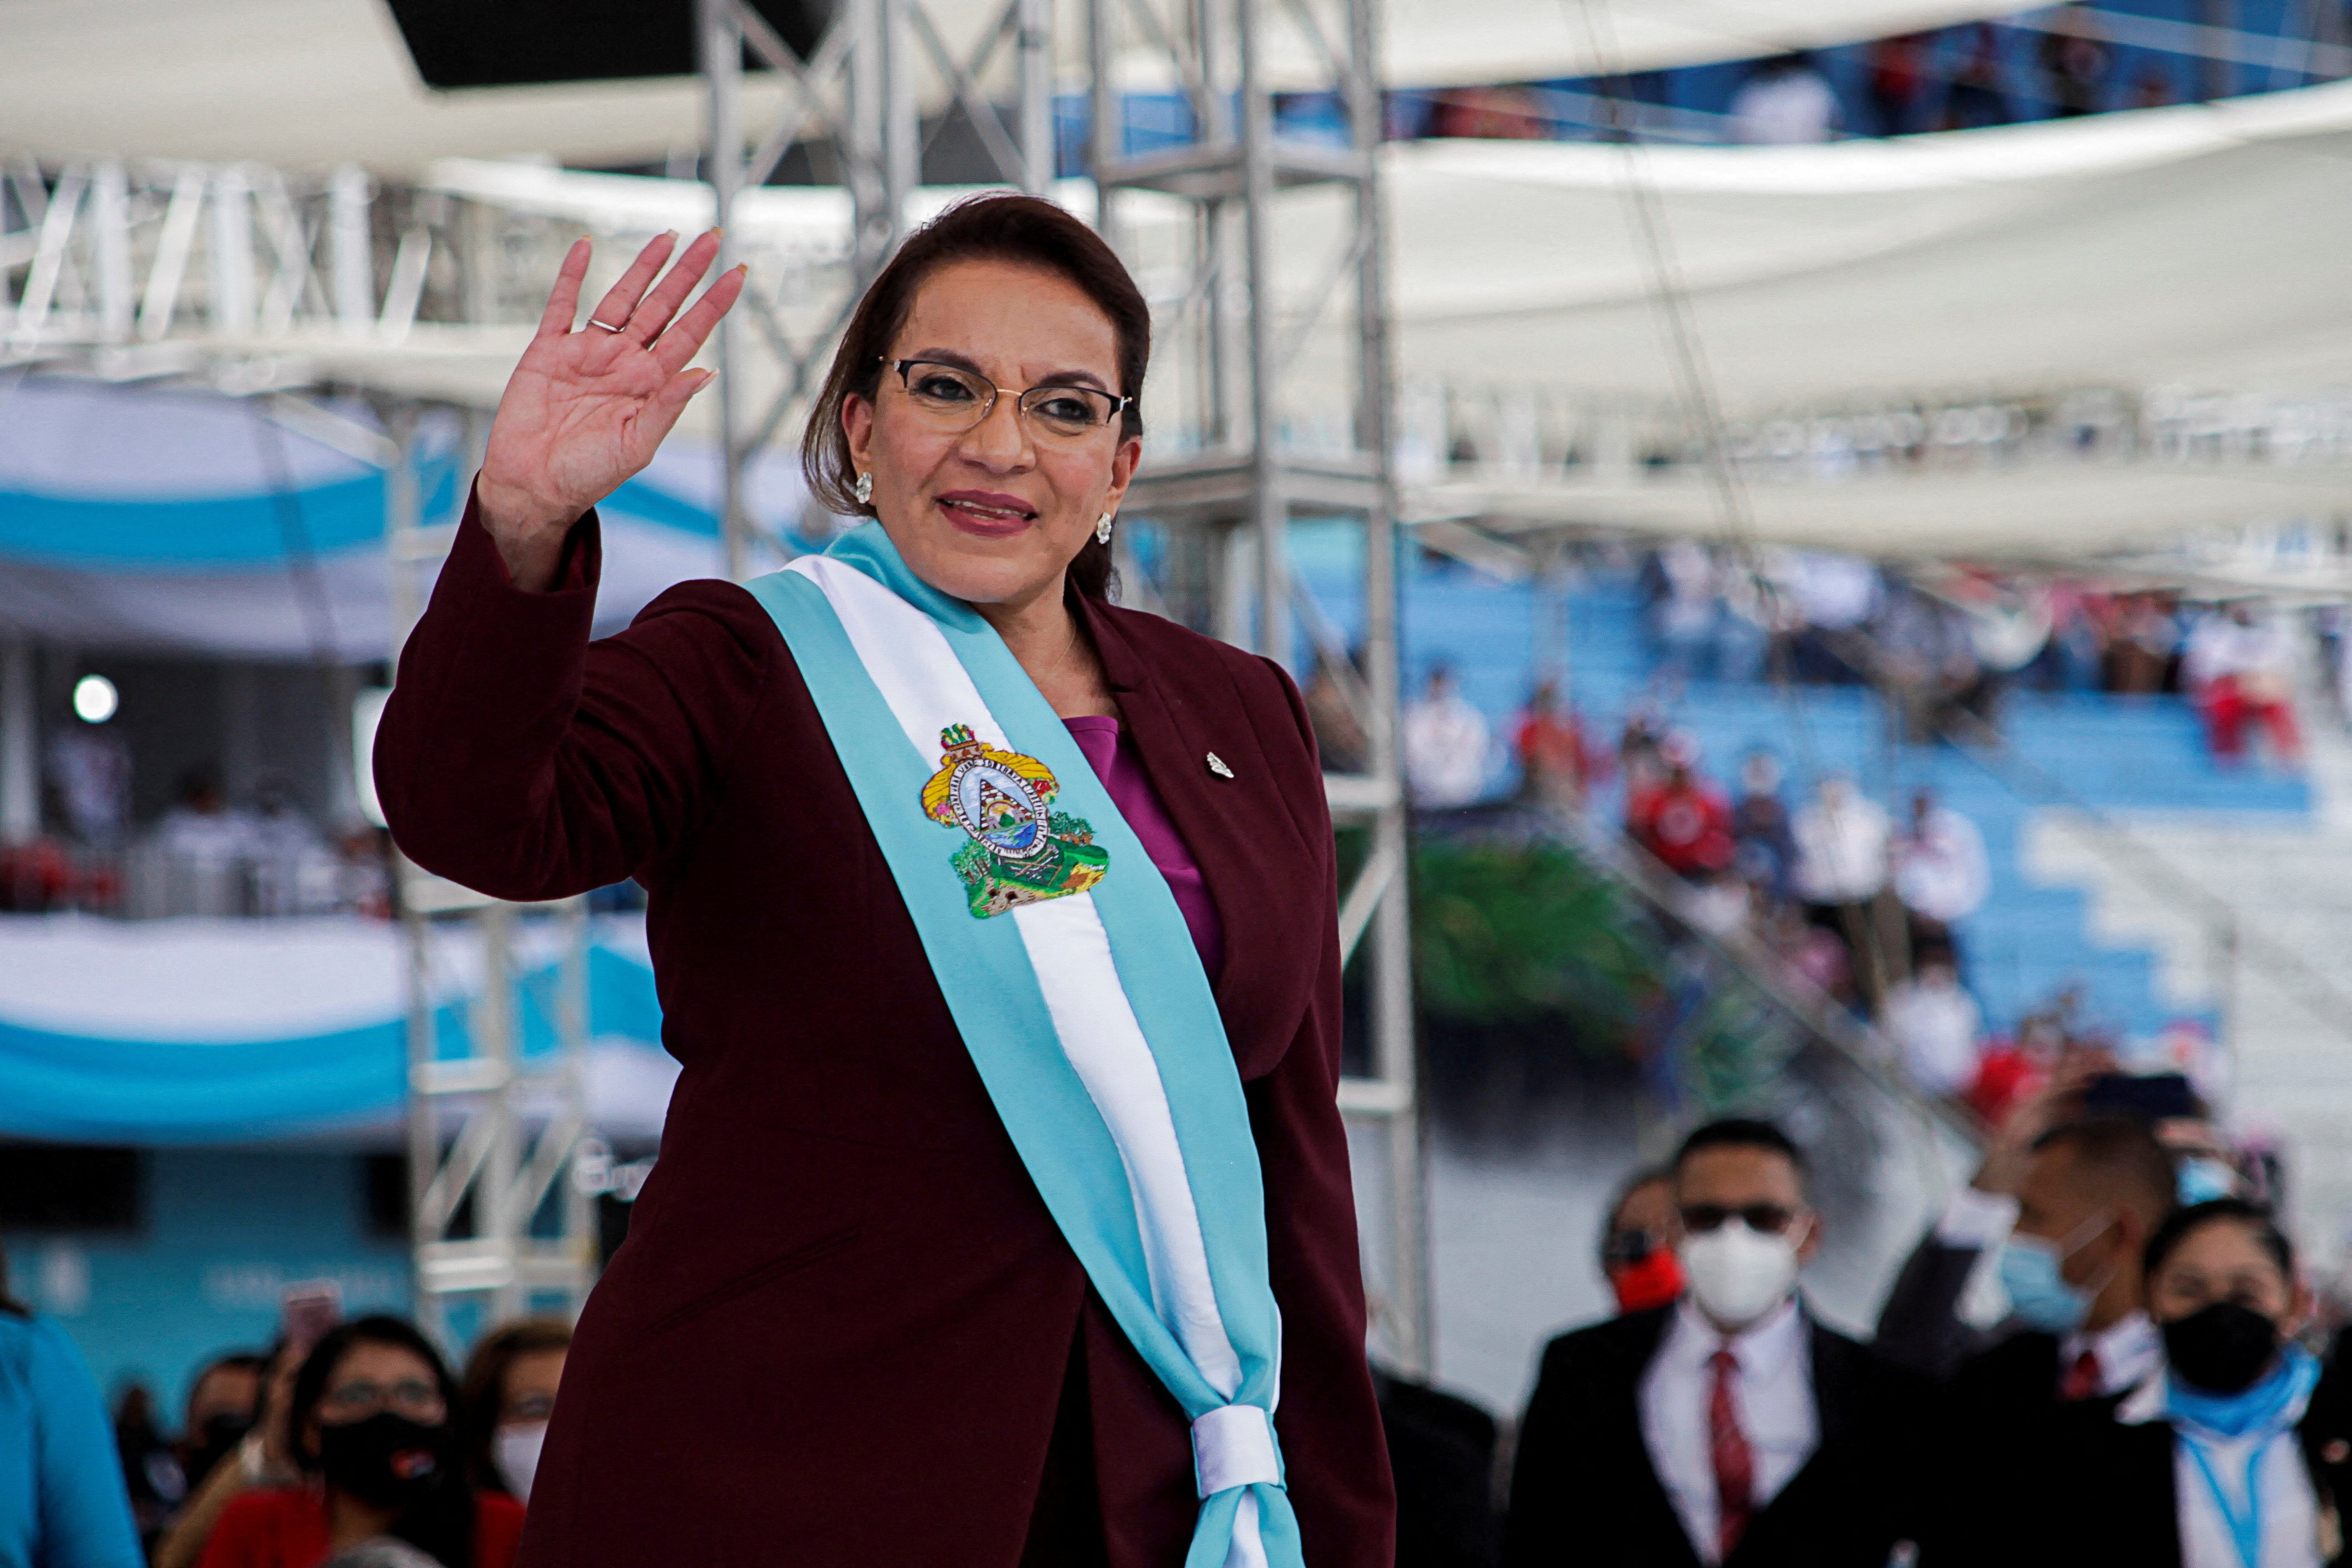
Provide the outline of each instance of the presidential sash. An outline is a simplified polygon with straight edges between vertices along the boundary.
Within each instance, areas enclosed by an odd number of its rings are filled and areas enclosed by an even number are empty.
[[[1300,1545],[1272,1422],[1279,1385],[1280,1322],[1270,1282],[1261,1172],[1238,1072],[1192,936],[1170,890],[1066,729],[992,628],[971,608],[916,579],[876,522],[853,528],[826,552],[747,584],[782,631],[909,911],[939,984],[997,1112],[1047,1207],[1116,1321],[1190,1417],[1201,1510],[1185,1568],[1302,1568]]]

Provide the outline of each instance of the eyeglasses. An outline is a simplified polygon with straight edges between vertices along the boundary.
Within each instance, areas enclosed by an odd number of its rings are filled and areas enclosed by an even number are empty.
[[[1763,1203],[1734,1207],[1707,1204],[1685,1205],[1679,1209],[1685,1231],[1699,1235],[1717,1229],[1728,1219],[1738,1218],[1751,1229],[1762,1234],[1776,1235],[1784,1233],[1798,1218],[1798,1211],[1777,1204]]]
[[[912,408],[938,429],[961,432],[975,428],[990,415],[1004,389],[970,370],[936,361],[908,359],[886,361],[899,375]],[[1045,383],[1018,392],[1017,413],[1037,436],[1060,444],[1083,441],[1115,420],[1135,400],[1082,385]]]
[[[399,1415],[425,1423],[436,1421],[446,1413],[441,1391],[431,1382],[408,1378],[389,1385],[362,1381],[341,1384],[328,1391],[320,1399],[320,1412],[334,1425],[362,1420],[388,1409]]]
[[[507,1402],[500,1411],[499,1419],[502,1424],[520,1424],[547,1421],[551,1418],[554,1404],[553,1396],[542,1393],[529,1393]]]
[[[1602,1253],[1604,1266],[1629,1266],[1641,1263],[1658,1249],[1658,1243],[1646,1229],[1629,1228],[1612,1232],[1604,1240]]]

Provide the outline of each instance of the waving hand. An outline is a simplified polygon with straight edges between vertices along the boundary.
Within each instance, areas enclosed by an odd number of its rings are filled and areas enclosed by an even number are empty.
[[[742,291],[743,269],[724,273],[683,315],[679,309],[719,253],[716,231],[699,235],[657,284],[654,280],[677,244],[675,234],[652,240],[576,331],[572,326],[591,252],[588,239],[575,242],[562,266],[536,334],[509,380],[494,419],[478,487],[481,516],[518,586],[538,591],[551,586],[564,536],[577,518],[647,464],[690,400],[717,373],[686,367]]]

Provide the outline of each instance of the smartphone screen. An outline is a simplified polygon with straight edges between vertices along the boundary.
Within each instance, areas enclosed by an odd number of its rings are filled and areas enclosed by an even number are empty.
[[[340,1284],[331,1279],[291,1282],[281,1291],[281,1320],[286,1341],[304,1353],[342,1320],[342,1301]]]

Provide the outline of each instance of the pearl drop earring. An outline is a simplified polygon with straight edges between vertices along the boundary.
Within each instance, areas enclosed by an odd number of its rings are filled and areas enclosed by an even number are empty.
[[[855,498],[862,505],[870,505],[873,490],[873,479],[870,473],[861,473],[857,476],[854,487]]]
[[[1112,535],[1113,513],[1107,511],[1099,517],[1095,531],[1095,538],[1097,542],[1108,545]]]

